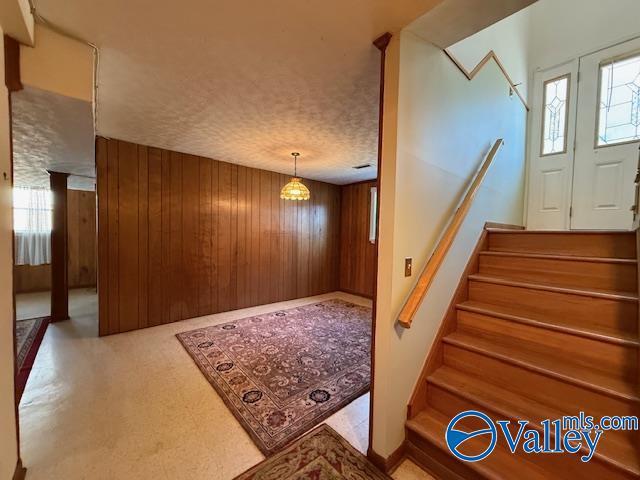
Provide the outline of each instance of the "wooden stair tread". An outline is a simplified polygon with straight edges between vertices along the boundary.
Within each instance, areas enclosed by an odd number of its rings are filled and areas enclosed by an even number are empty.
[[[442,366],[428,377],[427,381],[432,384],[475,403],[499,416],[499,419],[526,420],[542,431],[541,421],[548,419],[554,420],[559,419],[566,415],[574,415],[582,409],[577,405],[574,412],[562,412],[554,408],[500,387],[486,382],[476,377],[447,366]],[[601,460],[633,474],[640,475],[640,460],[636,452],[634,443],[619,436],[614,436],[609,433],[605,432],[598,446],[595,455]]]
[[[638,262],[634,259],[611,257],[604,257],[584,256],[574,255],[552,254],[547,254],[532,252],[486,250],[478,253],[482,256],[512,257],[517,258],[547,259],[551,260],[564,261],[602,263],[609,263],[635,265]]]
[[[615,397],[640,403],[637,390],[637,385],[614,378],[602,372],[596,371],[585,366],[572,365],[561,359],[557,359],[553,349],[548,349],[543,345],[514,340],[510,337],[508,345],[495,338],[488,338],[478,335],[471,335],[457,331],[443,337],[443,342],[473,351],[509,363],[586,388]]]
[[[489,479],[496,480],[507,478],[516,478],[526,480],[540,480],[549,478],[548,474],[538,467],[504,449],[504,442],[498,441],[495,450],[488,456],[480,462],[466,462],[465,465]],[[433,444],[448,454],[452,456],[445,442],[445,432],[450,419],[431,408],[427,408],[411,419],[406,422],[406,428]],[[478,444],[482,440],[470,439],[469,444]]]
[[[555,319],[551,320],[548,316],[540,315],[525,311],[521,308],[491,304],[470,300],[457,305],[458,309],[513,321],[548,329],[611,343],[640,348],[640,342],[636,336],[632,334],[612,328],[608,329],[602,328],[598,330],[579,328],[569,323],[563,323],[562,319]]]
[[[543,290],[562,293],[603,298],[614,300],[633,302],[638,302],[638,295],[633,292],[625,292],[588,288],[559,286],[521,280],[515,280],[491,275],[477,274],[468,275],[468,280],[511,286],[526,288],[537,290]]]
[[[484,228],[489,232],[499,233],[520,234],[538,234],[542,235],[549,234],[555,234],[580,235],[584,234],[603,235],[635,235],[635,233],[627,230],[538,230],[516,229],[511,229],[491,227]]]

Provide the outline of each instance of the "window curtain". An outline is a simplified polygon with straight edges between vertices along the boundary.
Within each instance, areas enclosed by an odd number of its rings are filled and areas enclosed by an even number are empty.
[[[14,221],[15,243],[15,264],[20,265],[39,265],[51,263],[51,234],[52,198],[50,189],[22,188],[14,188]]]

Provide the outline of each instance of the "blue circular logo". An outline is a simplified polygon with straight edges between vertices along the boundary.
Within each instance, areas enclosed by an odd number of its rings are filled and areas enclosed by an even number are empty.
[[[478,411],[469,410],[458,414],[451,420],[447,427],[445,435],[447,445],[452,454],[463,461],[472,462],[480,461],[492,453],[496,445],[497,439],[497,431],[495,425],[489,416],[483,413]],[[490,440],[488,445],[485,450],[478,454],[474,455],[465,455],[458,450],[466,441],[484,435],[490,435]],[[467,432],[456,428],[456,425],[461,421],[468,418],[473,418],[478,419],[486,424],[488,428],[482,428],[471,432]]]

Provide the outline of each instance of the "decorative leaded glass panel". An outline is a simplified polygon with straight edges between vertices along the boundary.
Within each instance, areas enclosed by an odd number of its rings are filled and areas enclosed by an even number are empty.
[[[567,103],[569,92],[569,75],[547,81],[544,85],[543,116],[542,143],[542,155],[546,155],[566,152],[567,114]]]
[[[600,65],[600,95],[598,129],[597,142],[598,146],[610,145],[640,140],[640,55],[627,58],[606,62]]]

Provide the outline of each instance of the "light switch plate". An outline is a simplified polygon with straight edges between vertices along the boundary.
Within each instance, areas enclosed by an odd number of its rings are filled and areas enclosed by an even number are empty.
[[[410,277],[412,274],[412,258],[408,257],[406,258],[405,259],[405,277]]]

